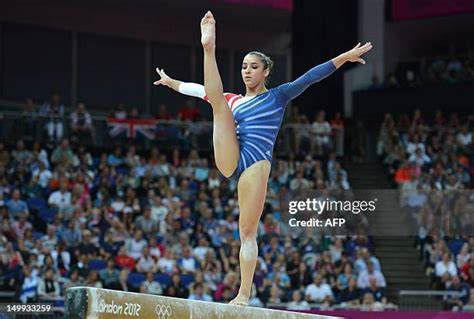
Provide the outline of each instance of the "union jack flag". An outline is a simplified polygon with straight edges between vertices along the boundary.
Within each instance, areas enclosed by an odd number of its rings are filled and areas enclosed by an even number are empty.
[[[135,138],[139,136],[142,136],[148,139],[154,139],[156,131],[156,121],[152,119],[108,119],[107,122],[109,129],[109,135],[112,137],[116,137],[122,134],[126,134],[127,138]]]

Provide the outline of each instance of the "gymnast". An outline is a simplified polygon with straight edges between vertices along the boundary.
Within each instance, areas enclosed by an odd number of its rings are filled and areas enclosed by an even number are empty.
[[[271,165],[273,148],[281,125],[286,106],[311,85],[327,77],[346,62],[366,63],[360,56],[372,49],[371,43],[358,44],[352,49],[326,62],[316,66],[294,81],[269,89],[265,87],[273,66],[272,60],[263,53],[254,51],[247,54],[242,61],[241,75],[246,87],[245,96],[224,92],[215,56],[216,44],[215,26],[216,22],[211,12],[208,11],[201,20],[201,42],[204,52],[204,85],[179,81],[168,76],[163,69],[155,69],[161,78],[153,84],[164,85],[183,94],[204,99],[211,104],[213,115],[213,137],[214,155],[217,168],[226,178],[235,178],[238,182],[237,186],[239,209],[239,229],[241,244],[240,252],[241,284],[238,294],[230,303],[244,306],[248,305],[258,253],[257,239],[257,227],[263,211]]]

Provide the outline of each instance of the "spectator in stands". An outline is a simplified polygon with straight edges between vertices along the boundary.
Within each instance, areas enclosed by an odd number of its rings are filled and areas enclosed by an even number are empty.
[[[362,309],[365,310],[373,310],[373,311],[377,310],[381,311],[383,309],[383,305],[379,302],[376,302],[374,298],[374,295],[370,293],[366,293],[363,295],[362,302]]]
[[[455,263],[452,261],[450,252],[445,252],[442,257],[442,259],[437,262],[435,266],[435,287],[440,288],[446,287],[452,279],[453,277],[457,275],[457,269]]]
[[[53,259],[54,263],[54,265],[58,270],[62,276],[63,276],[70,271],[71,257],[71,256],[70,252],[66,250],[65,242],[61,241],[57,245],[54,250],[53,248],[51,251],[51,255]]]
[[[173,255],[173,253],[171,249],[166,249],[163,257],[159,258],[157,265],[159,271],[163,273],[171,274],[177,270],[176,261]]]
[[[158,229],[158,220],[152,218],[151,212],[151,208],[148,206],[146,206],[143,211],[143,215],[137,217],[135,220],[134,224],[136,229],[141,230],[147,237],[152,236],[157,233]]]
[[[149,247],[144,247],[143,250],[142,256],[138,259],[136,266],[136,270],[139,272],[146,273],[150,272],[155,273],[157,270],[157,265],[155,259],[150,255],[150,251]]]
[[[112,111],[111,116],[112,118],[123,120],[127,118],[127,113],[125,109],[125,107],[123,103],[119,103],[116,108]]]
[[[81,280],[85,281],[89,274],[90,269],[89,268],[89,264],[90,258],[89,260],[89,255],[85,254],[84,254],[77,256],[77,261],[74,266],[73,264],[73,269],[77,270],[81,279]]]
[[[65,242],[67,248],[75,247],[79,245],[82,239],[82,234],[80,230],[79,226],[75,221],[71,219],[68,223],[68,227],[63,231],[61,236],[61,240]]]
[[[472,255],[469,250],[470,249],[469,244],[468,242],[465,242],[462,247],[460,252],[459,253],[456,258],[457,262],[456,263],[458,269],[459,269],[461,273],[464,268],[465,270],[465,265],[468,264],[471,259],[474,259],[471,257]]]
[[[47,233],[40,239],[42,243],[42,246],[50,251],[54,251],[58,244],[58,240],[56,234],[56,230],[54,226],[48,224],[47,229]]]
[[[79,277],[79,273],[77,270],[73,270],[70,274],[69,278],[65,283],[63,287],[63,291],[65,292],[69,288],[82,286],[83,283]]]
[[[95,270],[90,270],[88,274],[87,278],[84,283],[84,286],[88,287],[97,288],[103,288],[103,286],[97,271]]]
[[[310,183],[304,176],[304,172],[299,171],[294,179],[291,180],[290,185],[290,190],[295,191],[300,190],[309,189],[311,184]]]
[[[89,259],[90,258],[95,258],[97,255],[99,251],[97,246],[91,241],[92,235],[91,231],[86,229],[82,233],[82,240],[76,249],[76,256],[79,255],[87,255]]]
[[[303,292],[299,290],[294,290],[292,293],[292,298],[290,302],[288,303],[287,308],[289,310],[310,310],[311,308],[306,300],[303,299]]]
[[[66,169],[72,166],[74,158],[74,154],[70,147],[68,139],[64,139],[60,142],[62,143],[56,147],[53,152],[51,156],[51,162],[55,165],[61,164]]]
[[[371,260],[367,265],[367,269],[360,272],[358,277],[357,284],[358,288],[363,289],[369,288],[370,286],[370,281],[371,279],[375,279],[377,288],[384,288],[386,287],[386,283],[385,278],[381,272],[375,269],[374,263]]]
[[[305,296],[307,301],[311,303],[321,303],[327,305],[331,304],[334,300],[334,296],[331,287],[327,283],[323,283],[321,275],[317,274],[314,277],[314,282],[306,287],[305,292]]]
[[[48,169],[44,162],[40,162],[38,168],[39,169],[34,170],[32,176],[33,177],[37,177],[38,179],[38,183],[42,189],[44,193],[48,187],[49,183],[53,176],[52,172]]]
[[[277,284],[271,284],[273,285],[269,286],[269,296],[267,302],[267,304],[277,305],[283,302],[283,292]]]
[[[196,270],[200,268],[200,266],[198,260],[193,256],[191,252],[191,248],[189,246],[185,246],[183,250],[183,256],[177,260],[177,265],[182,272],[185,273],[192,273],[196,272]]]
[[[416,150],[420,150],[421,154],[425,154],[426,150],[424,143],[423,144],[420,140],[420,136],[417,134],[412,134],[409,138],[409,142],[407,143],[406,150],[407,154],[410,156],[414,154],[415,154]]]
[[[236,273],[232,271],[227,273],[222,283],[218,285],[218,286],[214,294],[214,300],[217,301],[229,300],[236,296],[238,291],[238,280],[237,273]],[[225,296],[225,292],[227,289],[228,296]]]
[[[71,122],[72,140],[80,144],[84,144],[88,145],[92,141],[93,133],[93,129],[92,118],[89,112],[87,111],[84,103],[80,102],[77,106],[76,110],[70,115]]]
[[[460,130],[456,137],[456,141],[461,148],[462,149],[473,143],[472,134],[469,130],[468,125],[463,125]]]
[[[163,290],[159,282],[155,281],[154,277],[154,273],[150,271],[151,272],[147,272],[146,276],[146,280],[141,284],[140,288],[140,292],[155,295],[161,295],[163,294]]]
[[[410,194],[407,198],[406,203],[406,207],[410,213],[415,214],[419,212],[420,212],[421,208],[426,204],[428,200],[428,196],[425,193],[422,185],[418,184],[416,188],[416,192]]]
[[[120,247],[119,251],[116,257],[115,258],[116,265],[120,267],[121,268],[125,268],[129,270],[133,270],[135,267],[135,259],[127,254],[127,251],[124,245],[123,247]]]
[[[64,128],[63,120],[64,114],[64,106],[61,101],[60,95],[56,93],[52,95],[50,102],[45,102],[40,108],[40,116],[45,117],[46,119],[46,128],[49,139],[52,142],[59,142],[63,138]]]
[[[347,288],[350,280],[353,279],[357,279],[357,276],[353,273],[353,269],[351,263],[349,262],[344,265],[343,272],[342,272],[338,275],[337,280],[336,286],[339,291],[341,291]]]
[[[474,287],[474,258],[472,254],[471,255],[469,262],[465,264],[464,265],[460,270],[461,276],[471,287]]]
[[[158,108],[158,111],[155,116],[155,119],[160,120],[170,120],[172,119],[170,114],[169,113],[165,104],[160,104]]]
[[[32,152],[27,149],[26,148],[23,140],[19,140],[16,144],[16,148],[11,153],[11,159],[15,162],[19,164],[20,163],[27,163],[31,160],[32,156]]]
[[[25,214],[21,214],[18,220],[14,222],[11,226],[11,234],[13,238],[14,238],[21,243],[24,239],[24,236],[27,231],[31,231],[33,228],[32,223],[28,222],[27,217]]]
[[[39,279],[37,288],[37,292],[39,299],[43,301],[58,298],[60,295],[60,286],[57,280],[55,280],[53,270],[50,268],[44,272],[44,278]]]
[[[301,279],[301,270],[300,265],[302,262],[301,254],[298,250],[294,250],[296,251],[293,251],[289,260],[288,260],[286,265],[287,273],[290,279],[291,287],[292,290],[300,289],[302,285]]]
[[[195,283],[193,286],[192,291],[188,298],[188,299],[193,300],[203,301],[212,302],[213,300],[212,296],[204,292],[204,288],[202,284],[200,283]]]
[[[27,217],[29,214],[29,210],[27,205],[25,201],[21,200],[20,190],[19,189],[15,189],[12,193],[12,198],[6,202],[6,206],[8,209],[8,211],[10,218],[14,219],[18,219],[21,215],[25,215]]]
[[[385,304],[387,303],[387,299],[385,295],[385,289],[379,286],[378,287],[377,279],[373,277],[369,279],[369,286],[365,291],[365,293],[371,293],[373,296],[375,301]]]
[[[37,133],[38,123],[39,125],[38,116],[38,111],[39,111],[31,98],[27,98],[25,102],[24,109],[22,113],[23,138],[29,141],[33,141],[38,139]]]
[[[21,287],[20,299],[22,303],[27,303],[36,302],[37,297],[38,281],[38,277],[31,271],[30,267],[26,266],[23,267],[23,272],[24,278]]]
[[[147,245],[146,241],[143,237],[143,232],[140,230],[136,230],[133,237],[126,240],[125,244],[125,248],[128,255],[129,256],[136,260],[140,258],[144,249]]]
[[[178,110],[178,120],[195,122],[200,116],[200,111],[196,106],[193,100],[187,100],[184,106]]]
[[[124,159],[122,155],[122,150],[120,146],[121,145],[116,145],[113,152],[108,155],[107,160],[107,164],[112,167],[121,167],[124,163]]]
[[[330,138],[332,133],[332,129],[330,124],[325,118],[325,112],[320,110],[315,117],[315,121],[311,124],[311,128],[310,132],[311,136],[310,140],[311,144],[311,153],[313,154],[322,155],[324,151],[325,151],[331,148],[331,142]]]
[[[347,287],[341,291],[340,292],[338,296],[338,303],[354,305],[356,305],[360,304],[360,300],[362,295],[360,290],[357,286],[357,282],[356,278],[350,278],[348,282]]]
[[[104,288],[109,289],[119,289],[119,278],[120,272],[115,268],[115,264],[114,260],[111,256],[107,261],[107,264],[106,268],[101,270],[99,274],[104,287]]]
[[[180,298],[188,298],[189,294],[189,292],[187,288],[182,284],[180,274],[176,273],[171,276],[171,282],[169,286],[167,287],[165,295],[168,296]]]
[[[141,118],[140,114],[138,110],[138,108],[134,107],[133,106],[127,116],[128,119],[139,119]]]
[[[381,268],[380,263],[376,256],[371,255],[370,251],[365,247],[358,249],[357,254],[358,258],[355,262],[355,267],[354,267],[356,274],[360,274],[362,271],[367,270],[369,263],[373,264],[375,270],[381,271]]]
[[[463,306],[467,304],[470,298],[470,287],[467,283],[461,282],[460,276],[454,275],[450,283],[446,286],[446,291],[452,292],[456,292],[458,294],[449,296],[446,302],[446,307],[449,309],[458,310],[462,310]]]
[[[409,162],[413,163],[414,164],[418,167],[424,167],[430,164],[431,162],[431,158],[426,154],[421,152],[423,151],[419,148],[417,148],[414,154],[410,154],[412,155],[408,158]]]

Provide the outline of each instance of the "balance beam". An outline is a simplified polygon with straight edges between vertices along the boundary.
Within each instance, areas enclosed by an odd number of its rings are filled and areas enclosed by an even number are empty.
[[[239,319],[243,318],[274,319],[337,319],[336,317],[332,317],[285,311],[281,311],[252,307],[246,307],[210,302],[205,302],[152,295],[110,290],[85,287],[67,289],[65,301],[65,318],[74,319],[83,319],[87,318],[96,319],[144,318],[157,319]]]

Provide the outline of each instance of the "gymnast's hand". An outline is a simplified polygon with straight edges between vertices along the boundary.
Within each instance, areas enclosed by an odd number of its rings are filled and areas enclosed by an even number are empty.
[[[371,42],[367,42],[362,47],[360,41],[352,50],[345,52],[347,61],[352,62],[358,62],[362,64],[366,63],[364,59],[360,58],[361,56],[371,50],[373,46],[372,46]]]
[[[159,86],[160,84],[166,86],[171,87],[171,83],[172,79],[165,73],[164,69],[162,69],[156,68],[156,71],[160,77],[160,80],[154,82],[154,85]]]
[[[364,59],[361,58],[362,55],[366,53],[372,49],[372,45],[371,42],[367,42],[362,47],[360,41],[354,48],[332,59],[332,61],[336,67],[337,69],[341,66],[346,62],[358,62],[362,64],[366,63]]]

